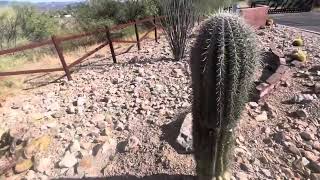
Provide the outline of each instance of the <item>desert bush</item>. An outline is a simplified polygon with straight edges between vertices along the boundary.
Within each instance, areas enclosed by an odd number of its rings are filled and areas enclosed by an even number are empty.
[[[194,20],[196,16],[196,3],[192,0],[163,0],[161,3],[161,10],[163,14],[166,18],[162,20],[162,24],[164,28],[167,38],[169,42],[174,59],[178,61],[182,59],[184,55],[187,41],[187,36],[192,28]]]
[[[234,133],[236,126],[246,102],[253,82],[253,75],[258,64],[258,58],[254,34],[248,26],[236,15],[228,13],[217,13],[202,25],[198,36],[192,49],[191,58],[192,83],[193,93],[193,136],[197,173],[201,180],[228,179],[230,173],[229,165],[232,159],[232,150]]]

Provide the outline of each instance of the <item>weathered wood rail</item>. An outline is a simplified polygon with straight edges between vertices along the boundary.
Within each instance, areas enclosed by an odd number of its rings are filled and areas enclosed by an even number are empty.
[[[113,43],[136,43],[139,51],[141,48],[141,42],[146,39],[149,34],[154,31],[155,35],[155,41],[158,42],[158,37],[157,28],[159,28],[158,21],[166,17],[162,16],[157,17],[148,17],[144,19],[140,19],[124,24],[122,24],[111,27],[100,28],[90,32],[86,32],[78,34],[66,36],[57,36],[53,35],[50,40],[45,40],[40,42],[36,42],[21,46],[0,51],[0,56],[37,48],[50,45],[53,45],[57,53],[61,63],[62,67],[60,68],[41,69],[29,70],[16,71],[6,72],[0,72],[0,76],[9,76],[26,74],[41,73],[45,73],[59,71],[64,71],[68,79],[71,80],[72,78],[70,71],[70,69],[76,65],[81,63],[87,59],[90,56],[101,49],[108,45],[109,46],[113,61],[113,63],[117,63],[116,56],[113,45]],[[61,43],[67,41],[74,40],[98,34],[99,33],[105,33],[106,39],[103,43],[93,50],[85,54],[81,57],[68,65],[66,62],[63,52],[63,48],[61,47]],[[133,25],[135,30],[136,40],[132,41],[117,39],[112,39],[111,35],[112,31],[118,31],[128,27]],[[146,22],[152,22],[153,27],[148,30],[142,37],[139,37],[139,32],[138,25],[145,23]]]

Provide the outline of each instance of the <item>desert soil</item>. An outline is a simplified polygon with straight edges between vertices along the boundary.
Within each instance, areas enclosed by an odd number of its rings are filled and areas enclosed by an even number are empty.
[[[39,82],[46,81],[40,77],[30,80],[28,86],[33,87],[1,102],[0,111],[0,134],[4,137],[0,143],[0,171],[4,161],[13,166],[7,169],[0,179],[50,179],[96,177],[111,179],[193,179],[195,174],[195,163],[191,154],[185,152],[176,142],[183,118],[189,111],[191,104],[190,70],[188,62],[189,56],[178,62],[172,61],[169,47],[163,35],[157,44],[152,39],[142,43],[142,50],[137,51],[135,46],[129,52],[117,56],[119,64],[112,64],[112,59],[97,55],[75,69],[72,75],[73,81],[62,79],[44,86],[36,87]],[[262,52],[267,52],[272,45],[287,54],[296,48],[290,44],[298,35],[302,35],[305,45],[301,48],[308,52],[309,61],[301,67],[290,66],[291,71],[287,80],[281,83],[277,90],[258,103],[248,103],[238,126],[233,167],[233,179],[320,179],[320,102],[318,98],[320,74],[320,37],[318,36],[278,25],[256,31],[259,42],[259,46]],[[9,160],[8,156],[10,149],[15,158]],[[301,97],[304,102],[291,101]],[[191,38],[188,52],[194,38]],[[13,139],[17,139],[16,143],[12,143]]]

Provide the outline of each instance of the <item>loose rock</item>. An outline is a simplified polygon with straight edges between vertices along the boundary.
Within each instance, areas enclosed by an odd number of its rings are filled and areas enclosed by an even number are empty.
[[[309,140],[313,140],[314,139],[314,135],[309,132],[305,131],[303,132],[301,132],[300,135],[303,139],[309,141]]]
[[[70,168],[74,166],[78,161],[75,155],[76,154],[71,153],[68,151],[67,151],[62,159],[59,163],[59,167],[62,168]]]
[[[257,115],[255,119],[258,121],[264,121],[268,120],[267,112],[266,111],[262,111],[262,113],[258,115]]]

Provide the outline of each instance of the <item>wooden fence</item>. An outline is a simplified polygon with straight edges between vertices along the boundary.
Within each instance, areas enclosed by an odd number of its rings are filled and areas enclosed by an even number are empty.
[[[139,51],[141,48],[140,42],[141,42],[147,38],[148,34],[154,31],[155,37],[155,41],[158,42],[158,35],[157,30],[160,26],[156,23],[160,21],[159,20],[164,18],[164,15],[159,17],[150,17],[143,19],[137,20],[124,24],[117,25],[112,27],[101,28],[91,32],[87,32],[79,34],[66,36],[61,36],[61,37],[53,35],[51,39],[33,43],[13,48],[2,50],[0,52],[0,56],[2,55],[9,54],[26,50],[40,47],[50,45],[54,45],[56,51],[61,62],[62,66],[61,68],[41,69],[30,70],[20,71],[4,72],[0,72],[0,76],[8,76],[25,74],[42,73],[52,72],[59,71],[65,71],[68,80],[72,80],[70,69],[76,65],[82,63],[87,58],[104,47],[108,45],[109,46],[113,61],[113,63],[117,63],[116,56],[113,45],[113,43],[136,43]],[[59,45],[63,42],[82,38],[94,35],[98,33],[105,33],[106,39],[104,43],[103,43],[93,50],[87,53],[78,59],[68,65],[65,60],[62,47]],[[120,30],[128,27],[133,25],[135,30],[136,40],[134,41],[129,41],[118,39],[111,39],[111,32]],[[148,30],[142,37],[139,36],[138,27],[139,24],[145,23],[146,22],[152,22],[153,27]]]

